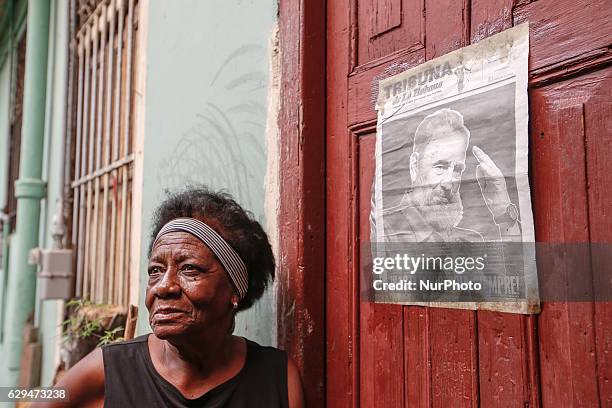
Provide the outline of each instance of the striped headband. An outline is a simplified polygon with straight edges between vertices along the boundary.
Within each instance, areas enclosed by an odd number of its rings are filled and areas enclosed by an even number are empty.
[[[161,228],[156,237],[153,246],[159,240],[162,235],[172,232],[186,232],[192,234],[209,247],[219,260],[227,272],[241,299],[246,295],[248,288],[248,274],[246,266],[243,261],[233,248],[214,230],[205,223],[193,218],[176,218],[167,223]]]

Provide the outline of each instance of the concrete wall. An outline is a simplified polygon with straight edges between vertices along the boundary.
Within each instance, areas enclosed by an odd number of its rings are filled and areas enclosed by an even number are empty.
[[[144,145],[143,234],[149,233],[151,216],[155,207],[164,197],[164,190],[181,188],[190,183],[204,183],[213,188],[227,190],[265,226],[266,222],[264,214],[265,193],[264,180],[267,165],[266,128],[269,58],[268,44],[276,21],[276,0],[183,0],[178,8],[173,1],[150,0],[148,26]],[[269,291],[252,309],[237,315],[236,332],[264,344],[276,344],[276,314],[273,292]],[[144,291],[147,279],[146,267],[149,239],[146,234],[141,249],[141,279],[138,333],[149,331],[148,316],[143,303]]]

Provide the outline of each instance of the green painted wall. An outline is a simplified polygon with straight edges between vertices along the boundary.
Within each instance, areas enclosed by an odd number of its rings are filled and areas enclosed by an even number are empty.
[[[268,44],[277,15],[276,0],[214,0],[209,1],[183,0],[178,8],[173,1],[151,0],[149,9],[145,111],[143,226],[144,239],[142,243],[139,333],[149,331],[148,315],[143,303],[151,213],[164,196],[163,189],[177,189],[191,182],[204,183],[214,188],[227,190],[265,226],[264,207],[265,196],[264,181],[267,161],[265,135],[269,65]],[[272,291],[268,291],[264,298],[250,310],[238,315],[236,332],[264,344],[276,344],[276,313]]]

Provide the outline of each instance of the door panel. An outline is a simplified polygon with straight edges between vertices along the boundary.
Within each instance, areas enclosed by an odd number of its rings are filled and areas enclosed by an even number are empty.
[[[396,375],[403,372],[403,347],[402,312],[401,307],[393,305],[374,304],[367,302],[360,302],[359,308],[360,314],[360,330],[368,335],[360,335],[359,353],[360,377],[360,397],[361,406],[382,406],[391,408],[402,407],[403,395],[403,375]],[[368,242],[370,234],[369,223],[370,208],[362,203],[369,203],[370,197],[370,189],[374,174],[374,168],[375,132],[371,132],[361,136],[354,136],[358,144],[359,182],[359,236],[361,242]],[[355,280],[358,281],[359,268],[355,272]]]
[[[426,7],[426,55],[428,60],[438,57],[461,47],[465,45],[469,44],[469,30],[466,36],[466,31],[470,27],[464,23],[469,22],[469,0],[427,0]]]
[[[612,164],[610,163],[612,155],[612,92],[612,79],[609,77],[600,89],[605,92],[591,99],[584,104],[584,117],[587,148],[586,153],[588,159],[587,172],[591,183],[599,188],[589,189],[589,212],[593,218],[590,234],[591,241],[608,243],[612,242],[612,201],[607,190],[603,187],[612,185]],[[603,406],[612,406],[612,382],[609,375],[612,371],[612,303],[595,303],[593,319],[595,326],[595,350],[597,369],[597,379]],[[593,254],[592,260],[595,288],[601,287],[610,280],[612,260],[612,253],[604,250]]]
[[[612,345],[612,305],[604,302],[544,303],[539,316],[364,303],[359,300],[359,252],[361,243],[369,241],[369,216],[374,164],[376,114],[374,104],[380,80],[527,20],[531,23],[530,74],[530,171],[537,241],[550,242],[612,242],[612,211],[608,191],[612,181],[610,100],[611,56],[612,20],[605,18],[604,1],[566,0],[337,0],[328,2],[327,117],[327,400],[329,407],[457,407],[594,406],[612,404],[610,349]],[[591,255],[592,267],[579,271],[581,278],[595,282],[609,280],[612,259],[598,252]],[[556,278],[568,281],[576,276],[570,265],[551,271]]]
[[[477,316],[478,348],[480,400],[496,405],[511,406],[523,406],[523,401],[529,401],[531,386],[537,383],[529,376],[533,372],[529,365],[529,331],[534,332],[528,326],[533,320],[520,315],[512,315],[504,313],[485,311],[478,311]]]
[[[357,4],[358,22],[358,61],[360,66],[370,61],[383,57],[401,49],[409,48],[414,49],[424,47],[424,19],[423,15],[424,5],[424,0],[373,0]]]
[[[405,406],[412,407],[429,407],[432,399],[431,356],[431,352],[429,331],[431,327],[429,323],[430,313],[430,309],[417,307],[403,307],[404,321],[404,343],[405,377]]]
[[[538,241],[576,243],[592,241],[611,242],[610,236],[596,236],[603,227],[609,232],[612,225],[610,218],[605,218],[605,208],[600,208],[594,198],[608,189],[597,176],[598,171],[612,171],[610,160],[598,160],[598,156],[606,151],[608,145],[600,121],[588,114],[590,106],[596,106],[595,111],[603,111],[611,100],[609,95],[597,96],[608,88],[612,70],[608,68],[530,91],[531,111],[532,173],[533,199],[535,211],[536,235]],[[543,406],[606,406],[612,395],[609,388],[599,386],[611,373],[606,360],[609,353],[596,352],[605,349],[609,350],[611,332],[599,331],[597,327],[609,327],[612,323],[609,303],[573,302],[568,303],[550,302],[542,304],[542,312],[538,317],[539,358],[538,362],[541,379],[541,397]],[[575,284],[576,277],[587,282],[596,282],[594,274],[606,274],[609,280],[610,266],[597,266],[598,260],[591,257],[592,268],[576,270],[568,265],[550,272],[542,268],[542,273],[553,273],[555,278],[569,285]]]

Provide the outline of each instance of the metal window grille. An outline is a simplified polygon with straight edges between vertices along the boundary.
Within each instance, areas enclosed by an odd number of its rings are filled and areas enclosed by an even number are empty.
[[[115,304],[127,304],[129,291],[129,265],[132,194],[132,179],[134,155],[132,134],[135,68],[138,10],[138,0],[106,0],[98,3],[90,14],[83,17],[73,40],[73,48],[76,52],[76,104],[73,109],[75,120],[73,129],[74,165],[71,187],[73,196],[72,241],[76,254],[76,296],[86,298],[96,302],[107,302]]]

